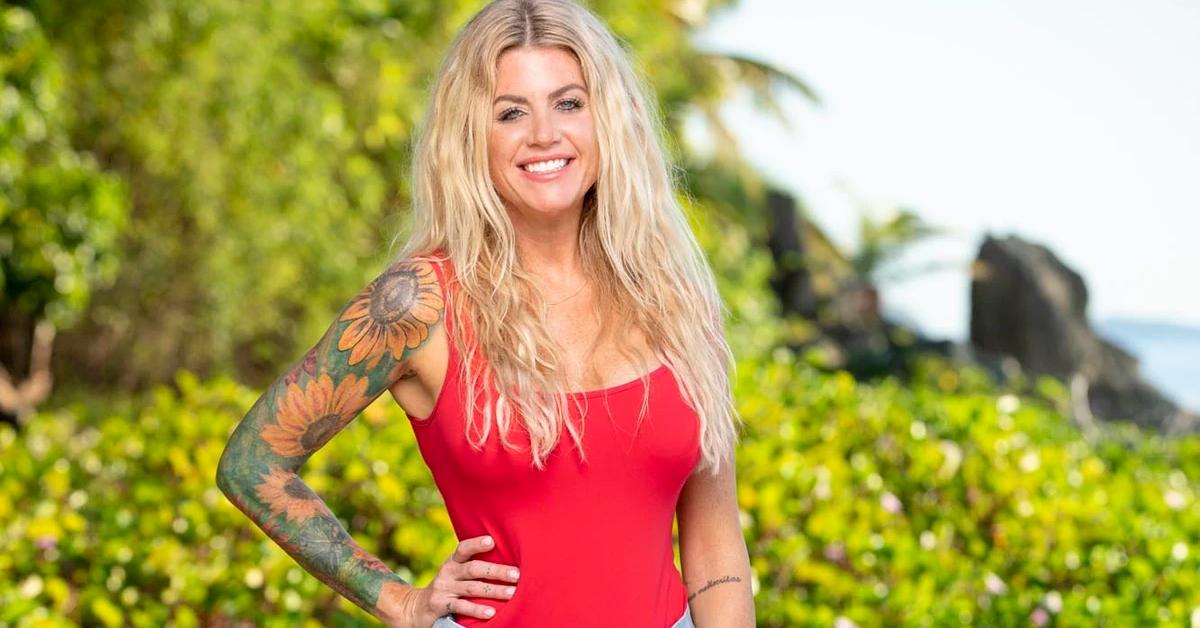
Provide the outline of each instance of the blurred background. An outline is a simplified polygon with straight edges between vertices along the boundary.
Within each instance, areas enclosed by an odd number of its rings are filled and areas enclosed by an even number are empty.
[[[746,427],[738,454],[739,495],[760,626],[989,625],[1200,625],[1200,437],[1200,293],[1194,289],[1200,148],[1200,7],[1181,0],[1067,2],[595,0],[587,3],[625,40],[658,97],[685,204],[728,304],[727,335],[739,360],[734,390]],[[455,32],[484,2],[359,0],[245,3],[234,0],[33,1],[0,3],[0,547],[0,626],[374,625],[374,620],[310,576],[223,498],[213,478],[227,436],[269,383],[317,341],[340,307],[387,264],[407,219],[409,151],[435,69]],[[305,466],[304,477],[361,543],[410,581],[426,585],[457,540],[403,414],[386,394]]]

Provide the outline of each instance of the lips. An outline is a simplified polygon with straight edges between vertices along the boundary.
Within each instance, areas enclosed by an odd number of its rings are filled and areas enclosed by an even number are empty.
[[[527,165],[533,163],[555,160],[556,159],[566,159],[570,161],[574,159],[574,156],[566,154],[550,154],[546,155],[533,157],[521,161],[517,163],[517,166],[523,169]]]
[[[572,169],[574,158],[559,158],[566,161],[562,166],[552,170],[542,171],[532,171],[520,166],[518,169],[526,178],[536,181],[545,181],[557,178],[564,173]],[[540,163],[537,161],[525,162],[528,163]],[[548,161],[554,161],[553,159]]]

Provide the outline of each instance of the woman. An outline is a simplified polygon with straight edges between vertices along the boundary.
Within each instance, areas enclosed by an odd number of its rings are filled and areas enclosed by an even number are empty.
[[[739,522],[733,465],[737,428],[727,373],[732,361],[720,324],[720,303],[713,277],[676,200],[651,96],[636,76],[619,42],[595,16],[570,0],[501,0],[487,5],[461,30],[441,68],[413,160],[414,231],[397,260],[347,305],[317,345],[261,397],[233,433],[219,466],[218,483],[231,500],[312,574],[390,626],[435,626],[753,626],[749,561]],[[405,582],[353,540],[296,470],[386,388],[407,414],[461,542],[426,588]],[[673,567],[672,517],[678,516],[682,575]]]

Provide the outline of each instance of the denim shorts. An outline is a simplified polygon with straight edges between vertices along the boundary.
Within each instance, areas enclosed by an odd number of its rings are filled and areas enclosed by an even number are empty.
[[[690,614],[690,607],[685,606],[685,613],[668,628],[696,628]],[[466,628],[452,619],[452,615],[445,615],[437,619],[431,628]]]

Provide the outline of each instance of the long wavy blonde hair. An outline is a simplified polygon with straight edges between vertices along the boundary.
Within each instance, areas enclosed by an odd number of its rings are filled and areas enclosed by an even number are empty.
[[[533,464],[540,470],[565,426],[586,461],[580,432],[568,417],[567,395],[546,391],[567,391],[560,347],[546,331],[547,305],[518,256],[513,224],[489,177],[487,141],[498,58],[514,47],[557,47],[572,53],[579,62],[590,97],[599,147],[598,181],[586,195],[577,242],[583,267],[594,287],[607,329],[638,328],[677,378],[684,401],[700,416],[701,467],[717,472],[723,460],[731,460],[741,421],[734,407],[729,378],[736,365],[722,329],[722,304],[711,270],[676,197],[676,168],[666,160],[656,99],[634,69],[622,44],[595,14],[571,0],[498,0],[481,9],[460,31],[442,63],[415,146],[412,171],[412,214],[406,241],[395,259],[425,257],[444,249],[454,270],[455,286],[447,314],[469,325],[475,340],[469,347],[458,324],[452,340],[459,349],[461,374],[475,397],[467,402],[467,439],[479,449],[495,424],[505,448],[516,449],[507,438],[512,421],[521,420],[529,435]],[[644,389],[639,425],[647,410],[648,385]],[[482,352],[482,369],[473,368],[477,351]],[[477,426],[476,402],[485,410]]]

